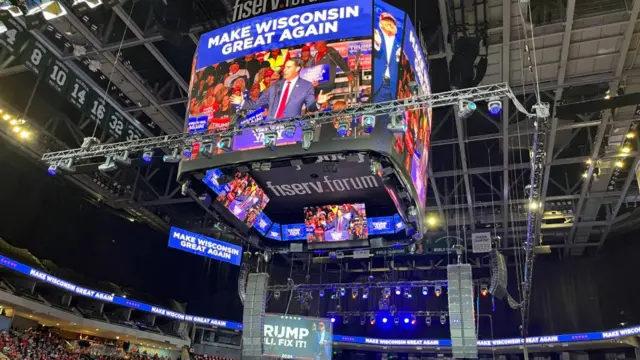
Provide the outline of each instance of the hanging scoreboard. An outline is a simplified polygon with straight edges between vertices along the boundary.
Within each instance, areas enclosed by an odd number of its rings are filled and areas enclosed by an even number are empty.
[[[75,76],[71,76],[71,78],[69,81],[70,86],[67,88],[67,92],[66,97],[70,103],[80,110],[84,112],[85,109],[88,103],[89,94],[91,93],[89,86],[84,81],[79,78]],[[72,75],[71,73],[68,75]]]
[[[25,66],[29,69],[34,73],[39,76],[46,70],[51,57],[49,50],[40,43],[36,41],[32,41],[26,49],[22,57],[25,63]]]
[[[69,70],[61,61],[56,59],[51,64],[46,71],[45,76],[48,85],[49,85],[59,93],[59,94],[64,95],[66,91],[68,85],[69,75]]]

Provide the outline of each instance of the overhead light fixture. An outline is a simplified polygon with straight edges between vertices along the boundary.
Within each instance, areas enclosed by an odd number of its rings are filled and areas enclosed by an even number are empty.
[[[461,119],[465,119],[467,118],[476,110],[477,106],[474,102],[464,100],[460,100],[458,104],[458,117]]]
[[[488,107],[490,114],[495,116],[496,115],[500,114],[500,113],[502,109],[502,102],[498,99],[491,99],[488,103]]]
[[[25,130],[24,129],[21,133],[20,131],[20,137],[23,139],[27,140],[31,137],[31,133],[29,131]]]
[[[102,172],[108,172],[113,171],[117,169],[117,165],[116,164],[111,156],[107,156],[106,159],[105,163],[99,165],[98,170]]]
[[[349,322],[350,317],[345,315],[344,317],[343,315],[343,322],[344,324],[348,324]]]
[[[231,135],[226,135],[221,137],[217,144],[217,148],[223,151],[224,152],[231,152],[233,147],[233,136]]]
[[[587,179],[588,177],[588,171],[585,171],[584,173],[583,171],[582,178]]]
[[[8,121],[12,119],[12,116],[8,114],[4,114],[2,117],[3,120]]]
[[[53,164],[49,166],[47,171],[49,175],[54,176],[57,174],[58,165],[54,164]]]
[[[405,133],[407,129],[406,121],[405,121],[403,112],[399,114],[392,114],[391,113],[389,122],[387,125],[387,130],[396,135],[401,135]]]
[[[154,151],[150,149],[151,150],[144,150],[142,157],[143,161],[147,163],[149,163],[152,161],[154,153]]]
[[[431,215],[427,218],[427,224],[430,226],[436,226],[438,222],[437,216]]]
[[[296,126],[293,124],[289,124],[284,127],[283,134],[286,138],[293,138],[295,135],[296,130]]]
[[[172,153],[163,155],[163,161],[166,163],[179,163],[181,160],[181,156],[180,156],[178,148],[174,148],[171,152]]]
[[[344,116],[340,118],[338,122],[337,133],[339,137],[344,137],[348,135],[351,123],[349,120],[344,118]]]
[[[434,293],[438,298],[442,293],[442,287],[439,285],[438,285],[434,287]]]
[[[402,291],[401,290],[401,286],[400,288],[399,286],[395,288],[395,294],[397,295],[401,295]]]
[[[375,115],[362,115],[361,118],[361,126],[363,129],[365,133],[370,134],[373,130],[375,126],[376,119]]]
[[[364,290],[363,288],[363,293],[362,298],[364,299],[368,299],[369,294],[369,290],[370,289],[366,288]]]
[[[319,292],[319,297],[324,297],[325,293],[324,289],[320,289]]]
[[[113,160],[118,164],[127,166],[131,165],[131,160],[129,156],[129,152],[130,151],[126,150],[124,152],[118,155],[114,156]]]
[[[629,154],[631,152],[631,148],[630,147],[625,145],[625,146],[622,147],[621,151],[626,154]]]
[[[425,318],[425,322],[427,326],[431,326],[431,318],[430,316],[426,316]]]
[[[191,158],[193,153],[193,146],[189,144],[188,144],[184,146],[182,150],[182,155],[186,158]]]
[[[23,129],[19,126],[14,126],[12,129],[13,132],[18,133]]]
[[[619,160],[615,162],[615,166],[618,168],[623,168],[624,166],[624,162]]]
[[[369,321],[370,325],[375,325],[376,319],[374,315],[370,315]]]
[[[73,164],[73,159],[70,158],[60,162],[58,165],[59,168],[67,172],[75,172],[76,169],[74,165]]]
[[[312,143],[314,137],[315,131],[314,127],[310,126],[307,126],[303,128],[302,147],[303,150],[308,150],[310,147]]]
[[[590,159],[588,159],[584,162],[588,165],[590,165],[592,162],[592,160]]]
[[[611,97],[611,91],[609,88],[605,93],[604,99],[609,100]]]
[[[391,294],[391,289],[389,288],[384,288],[383,291],[383,297],[385,298],[389,298]]]
[[[416,324],[417,320],[415,315],[411,315],[411,324],[414,325]]]
[[[409,288],[405,288],[404,291],[404,297],[408,299],[412,298],[411,289]]]
[[[356,299],[358,296],[358,290],[357,288],[353,288],[352,291],[351,295],[352,299]]]
[[[398,317],[394,317],[394,325],[398,325],[399,323],[399,319]]]
[[[624,136],[628,139],[632,139],[636,137],[636,133],[634,132],[629,132]]]
[[[346,292],[346,289],[343,287],[342,286],[339,290],[340,297],[341,296],[345,296]]]
[[[275,300],[278,300],[279,299],[281,295],[279,290],[275,290],[273,295]]]
[[[480,292],[482,296],[487,296],[488,294],[488,288],[486,284],[481,284],[480,288]]]
[[[446,321],[446,317],[445,315],[441,315],[440,317],[440,321],[441,325],[445,325],[447,320]]]
[[[426,286],[422,288],[422,294],[426,296],[427,294],[428,296],[428,286],[427,288]]]

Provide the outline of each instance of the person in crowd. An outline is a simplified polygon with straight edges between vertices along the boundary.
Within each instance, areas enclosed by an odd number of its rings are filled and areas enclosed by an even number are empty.
[[[392,101],[397,85],[392,79],[398,79],[398,61],[400,60],[401,46],[401,34],[398,34],[397,21],[389,12],[382,12],[379,17],[379,29],[374,29],[374,65],[376,70],[380,69],[382,71],[374,71],[374,83],[377,87],[374,91],[374,102]]]
[[[222,99],[221,104],[217,112],[214,114],[214,118],[219,118],[217,119],[225,118],[229,118],[235,113],[235,109],[231,104],[230,97],[229,95],[225,95]],[[231,96],[235,96],[237,95],[233,95]]]
[[[335,48],[328,46],[326,41],[318,41],[313,44],[317,52],[312,61],[313,66],[322,65],[329,65],[329,80],[323,83],[319,83],[316,87],[316,92],[322,91],[326,93],[335,89],[335,85],[337,69],[338,67],[347,74],[349,82],[353,82],[354,76],[350,69],[349,65]]]
[[[326,103],[331,98],[331,94],[326,94],[320,92],[317,99],[314,95],[313,85],[309,82],[299,77],[299,73],[302,67],[302,61],[298,58],[292,58],[285,63],[283,69],[283,80],[280,80],[263,92],[257,101],[246,101],[240,96],[232,96],[231,102],[238,105],[244,110],[252,110],[260,108],[269,108],[269,118],[276,119],[301,116],[303,106],[309,111],[315,111],[320,109],[322,104]]]
[[[233,62],[229,68],[229,72],[225,75],[224,80],[224,87],[231,87],[234,82],[239,78],[243,78],[245,81],[249,81],[250,75],[247,69],[241,69],[239,62]]]
[[[261,69],[269,67],[269,63],[261,62],[257,59],[255,54],[249,54],[245,56],[244,61],[243,67],[247,70],[250,75],[248,79],[248,85],[252,85],[255,79],[250,77],[258,73]]]
[[[249,100],[252,101],[258,101],[261,92],[260,85],[261,84],[253,84],[253,85],[251,88],[249,95]]]
[[[280,49],[276,48],[265,54],[264,61],[268,63],[271,69],[276,72],[280,72],[284,66],[286,62],[290,58],[289,53],[287,49]]]
[[[301,48],[301,53],[300,57],[303,62],[303,68],[307,68],[313,66],[314,59],[311,56],[311,47],[307,45],[306,45]]]

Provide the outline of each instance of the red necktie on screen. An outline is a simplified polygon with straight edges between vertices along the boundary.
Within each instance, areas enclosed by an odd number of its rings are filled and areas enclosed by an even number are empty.
[[[283,117],[286,105],[289,92],[289,89],[290,83],[288,80],[284,89],[283,94],[278,107],[275,118],[278,119]]]

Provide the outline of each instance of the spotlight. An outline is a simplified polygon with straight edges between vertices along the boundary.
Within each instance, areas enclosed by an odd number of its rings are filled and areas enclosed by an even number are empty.
[[[363,326],[364,326],[366,321],[364,316],[361,316],[360,321],[360,325]]]
[[[357,288],[353,288],[351,294],[352,299],[356,299],[358,296],[358,290]]]
[[[407,128],[405,120],[403,114],[391,114],[389,123],[387,125],[387,130],[394,134],[399,135],[403,134],[406,132]]]
[[[435,286],[434,290],[434,294],[438,297],[442,294],[442,287],[440,285],[436,285],[438,286]]]
[[[280,291],[276,290],[273,295],[275,300],[278,300],[279,299],[281,295]]]
[[[284,127],[283,135],[288,138],[292,138],[295,136],[296,126],[292,124],[293,125],[288,125]]]
[[[119,164],[124,165],[131,165],[131,160],[129,157],[129,152],[130,151],[126,150],[122,153],[123,154],[117,155],[112,159]]]
[[[427,294],[428,296],[428,289],[427,287],[423,287],[422,290],[422,294],[426,296]]]
[[[370,134],[373,130],[375,126],[376,117],[373,115],[362,115],[361,118],[361,126],[363,129],[365,133]]]
[[[345,288],[343,287],[339,289],[340,296],[345,296],[346,292]]]
[[[310,148],[312,141],[314,137],[314,129],[312,126],[308,126],[303,128],[303,132],[302,145],[303,150],[307,150]]]
[[[465,119],[467,118],[476,110],[477,106],[474,102],[467,101],[463,100],[460,100],[458,104],[458,117],[461,119]]]
[[[445,315],[441,315],[440,317],[440,321],[441,325],[445,325],[447,320],[446,321],[446,317]]]
[[[430,226],[436,226],[438,222],[437,216],[431,215],[427,218],[427,224]]]
[[[338,122],[337,133],[339,137],[343,137],[347,136],[349,131],[350,125],[350,121],[346,119],[340,119]]]
[[[167,154],[163,155],[163,161],[167,163],[179,163],[181,160],[181,158],[177,148],[174,148],[171,153],[172,154]]]
[[[414,325],[416,324],[417,320],[415,316],[416,315],[411,315],[411,324]]]
[[[425,322],[427,326],[431,326],[431,318],[432,317],[428,316],[425,318]]]
[[[113,160],[111,156],[107,156],[105,163],[99,165],[98,170],[102,172],[109,172],[113,171],[117,169],[117,166]]]
[[[387,317],[383,317],[382,322],[386,324],[388,321]]]
[[[480,288],[480,292],[482,296],[487,296],[488,292],[488,288],[486,284],[481,284]]]
[[[264,147],[269,149],[270,150],[275,150],[277,142],[278,137],[278,133],[277,132],[269,131],[271,132],[267,132],[263,133],[264,139],[263,138],[263,143]]]
[[[64,161],[63,161],[58,164],[58,167],[67,172],[75,172],[76,169],[74,165],[73,164],[73,159],[68,159]]]
[[[12,116],[11,118],[11,115],[7,114],[4,114],[2,117],[3,120],[7,121],[11,120]]]
[[[500,100],[494,99],[493,99],[488,102],[488,108],[491,115],[497,115],[501,112],[502,108],[502,104]]]
[[[349,318],[350,320],[349,316],[344,316],[343,318],[343,322],[344,324],[348,324],[349,322]]]
[[[403,321],[404,321],[405,324],[408,324],[410,321],[410,319],[405,317]]]
[[[185,158],[191,158],[191,157],[193,153],[193,146],[191,145],[186,145],[183,147],[182,154]]]
[[[24,131],[20,132],[20,136],[21,138],[26,140],[30,138],[31,137],[31,133],[28,131],[26,130],[22,130]]]
[[[394,317],[394,325],[398,325],[399,323],[399,319],[398,317]]]
[[[362,298],[364,299],[368,299],[369,294],[369,290],[370,289],[366,288],[364,290],[363,288],[363,293]]]
[[[336,318],[335,317],[331,317],[331,321],[330,319],[331,323],[335,323],[336,322]]]
[[[230,136],[222,136],[216,145],[218,149],[222,150],[224,152],[228,152],[232,151],[233,143],[233,136],[229,135]]]
[[[615,166],[619,168],[623,168],[624,166],[624,162],[619,160],[615,162]]]
[[[409,288],[405,288],[404,291],[404,297],[408,299],[411,299],[412,298],[411,289]]]
[[[323,289],[319,290],[319,297],[324,297],[325,293]]]
[[[58,166],[55,164],[53,164],[49,166],[47,171],[49,175],[54,176],[58,173],[57,172]]]
[[[19,126],[15,126],[12,128],[13,132],[18,133],[23,129]]]
[[[383,293],[383,297],[385,298],[389,298],[391,294],[391,289],[389,288],[384,288]]]
[[[628,133],[624,136],[628,139],[632,139],[636,137],[636,136],[635,132],[630,132]]]
[[[395,289],[395,293],[396,295],[400,295],[401,293],[401,289],[400,287],[396,287]]]
[[[151,162],[153,158],[154,152],[153,150],[144,150],[142,157],[142,158],[144,162],[149,163]]]
[[[540,203],[535,201],[530,201],[528,205],[529,209],[534,210],[538,210],[540,207]]]
[[[369,319],[369,321],[370,325],[374,325],[376,321],[376,319],[374,315],[371,315]],[[386,319],[382,320],[386,323],[386,321],[383,320],[387,320]]]
[[[15,119],[13,119],[9,121],[9,124],[13,126],[18,125],[18,121]]]
[[[627,154],[631,152],[631,148],[629,146],[625,146],[621,149],[622,153],[623,153]]]

